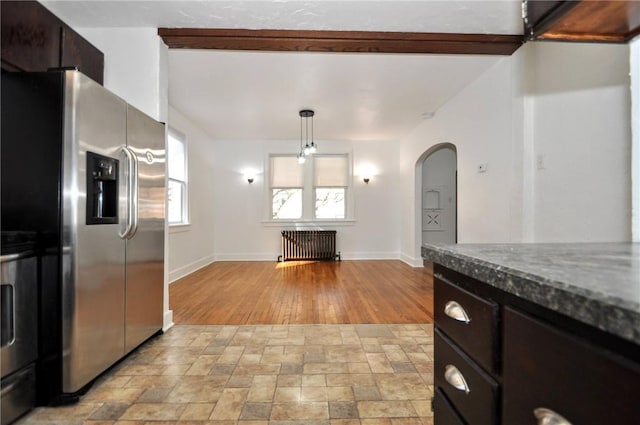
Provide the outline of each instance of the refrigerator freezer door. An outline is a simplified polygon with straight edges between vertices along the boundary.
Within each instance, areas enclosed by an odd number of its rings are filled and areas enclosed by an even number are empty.
[[[87,77],[77,72],[65,72],[65,93],[63,168],[62,286],[62,392],[74,394],[124,355],[125,273],[125,243],[118,235],[119,221],[124,219],[119,207],[115,223],[87,224],[86,212],[87,194],[87,152],[118,160],[121,146],[126,143],[126,103]],[[118,186],[119,196],[125,191],[119,181]]]
[[[163,320],[165,198],[166,191],[165,184],[166,153],[165,148],[165,131],[164,126],[129,105],[127,113],[127,146],[137,157],[138,171],[137,185],[138,193],[138,213],[134,223],[133,235],[126,243],[127,266],[126,273],[126,304],[125,351],[129,352],[162,328]]]

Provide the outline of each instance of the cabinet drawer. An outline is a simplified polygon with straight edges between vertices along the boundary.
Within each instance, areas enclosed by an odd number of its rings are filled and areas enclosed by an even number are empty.
[[[440,389],[437,389],[433,401],[434,421],[434,425],[466,425],[455,411]]]
[[[593,425],[610,424],[623,425],[640,424],[640,409],[637,404],[640,391],[640,365],[634,363],[593,346],[589,343],[509,308],[505,308],[504,316],[503,405],[503,424],[536,424],[534,409],[549,409],[563,417],[572,425]],[[551,413],[538,410],[538,415]]]
[[[472,425],[491,425],[496,423],[498,384],[437,329],[434,338],[435,349],[434,374],[435,386],[441,390],[447,397],[466,422]]]
[[[460,346],[467,354],[488,371],[497,373],[497,358],[498,354],[497,335],[497,320],[498,304],[485,300],[469,292],[451,284],[440,278],[436,278],[434,290],[434,315],[437,326]]]

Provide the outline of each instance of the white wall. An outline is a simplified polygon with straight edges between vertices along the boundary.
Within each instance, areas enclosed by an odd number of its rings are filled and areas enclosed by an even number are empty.
[[[215,260],[256,260],[275,261],[280,253],[280,230],[294,226],[264,222],[268,217],[268,200],[265,190],[269,178],[264,174],[266,161],[269,153],[296,153],[299,141],[261,141],[216,141],[214,145],[214,172],[210,189],[216,196],[216,205],[214,209],[215,243]],[[319,150],[324,153],[351,152],[355,173],[364,164],[371,164],[377,171],[367,186],[357,175],[353,181],[354,223],[340,225],[322,224],[321,229],[337,229],[337,248],[345,259],[363,259],[398,258],[399,248],[399,224],[397,164],[397,148],[393,143],[357,141],[352,142],[319,141]],[[254,184],[248,184],[243,175],[243,171],[250,168],[258,171]]]
[[[458,150],[458,239],[460,243],[630,241],[631,203],[631,151],[629,79],[629,47],[624,45],[565,43],[527,43],[512,56],[505,58],[478,78],[442,107],[433,118],[424,122],[402,141],[400,154],[402,203],[402,256],[415,257],[419,252],[419,218],[420,180],[415,165],[423,153],[436,144],[445,142],[455,144]],[[488,163],[488,172],[479,174],[476,168],[479,163]],[[537,166],[540,154],[543,163]]]
[[[169,242],[168,251],[169,281],[172,282],[214,261],[214,211],[216,207],[213,196],[219,197],[212,187],[214,180],[214,160],[215,156],[212,139],[179,111],[170,106],[168,123],[171,128],[183,133],[186,137],[188,160],[188,196],[190,209],[189,214],[190,225],[184,226],[171,227],[169,231]]]
[[[631,170],[631,148],[629,50],[627,45],[568,43],[538,43],[530,51],[531,76],[530,95],[534,97],[534,192],[535,242],[630,241],[631,220],[630,180]]]
[[[104,86],[137,108],[159,121],[166,122],[167,118],[168,99],[167,48],[158,36],[156,28],[73,28],[96,47],[104,53],[105,68],[104,73]]]
[[[513,131],[513,106],[515,94],[511,84],[514,64],[512,57],[506,57],[496,64],[468,86],[436,112],[435,116],[419,125],[408,137],[401,141],[400,157],[402,206],[402,254],[405,258],[420,259],[420,218],[419,209],[421,177],[416,171],[416,161],[433,146],[442,143],[450,143],[456,146],[458,157],[458,243],[483,242],[515,242],[521,240],[521,224],[512,225],[512,216],[522,217],[522,201],[518,195],[520,180],[516,172],[521,162],[522,134]],[[478,166],[481,162],[487,164],[487,172],[478,173]]]

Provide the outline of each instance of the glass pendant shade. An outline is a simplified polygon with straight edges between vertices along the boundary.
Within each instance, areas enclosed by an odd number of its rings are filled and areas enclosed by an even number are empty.
[[[304,109],[299,112],[301,129],[300,132],[300,151],[298,155],[298,162],[302,165],[305,161],[305,156],[311,155],[317,152],[317,146],[314,141],[313,128],[313,118],[315,114],[313,110]],[[311,119],[311,131],[309,131],[309,119]]]

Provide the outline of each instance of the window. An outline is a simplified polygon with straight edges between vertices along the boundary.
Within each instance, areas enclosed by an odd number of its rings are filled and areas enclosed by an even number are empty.
[[[346,155],[319,155],[314,157],[314,181],[315,203],[315,218],[324,219],[344,219],[346,215],[346,210],[345,197],[348,184],[348,163]]]
[[[316,154],[308,158],[305,164],[299,164],[295,155],[272,155],[269,160],[270,172],[270,195],[271,219],[275,220],[346,219],[348,215],[347,203],[350,174],[349,158],[347,154],[323,155]]]
[[[187,181],[187,167],[186,140],[185,136],[171,129],[168,136],[168,187],[167,191],[168,207],[168,221],[170,225],[184,224],[188,224]]]
[[[296,156],[272,156],[270,165],[271,179],[272,219],[298,219],[302,218],[303,169],[297,161]]]

